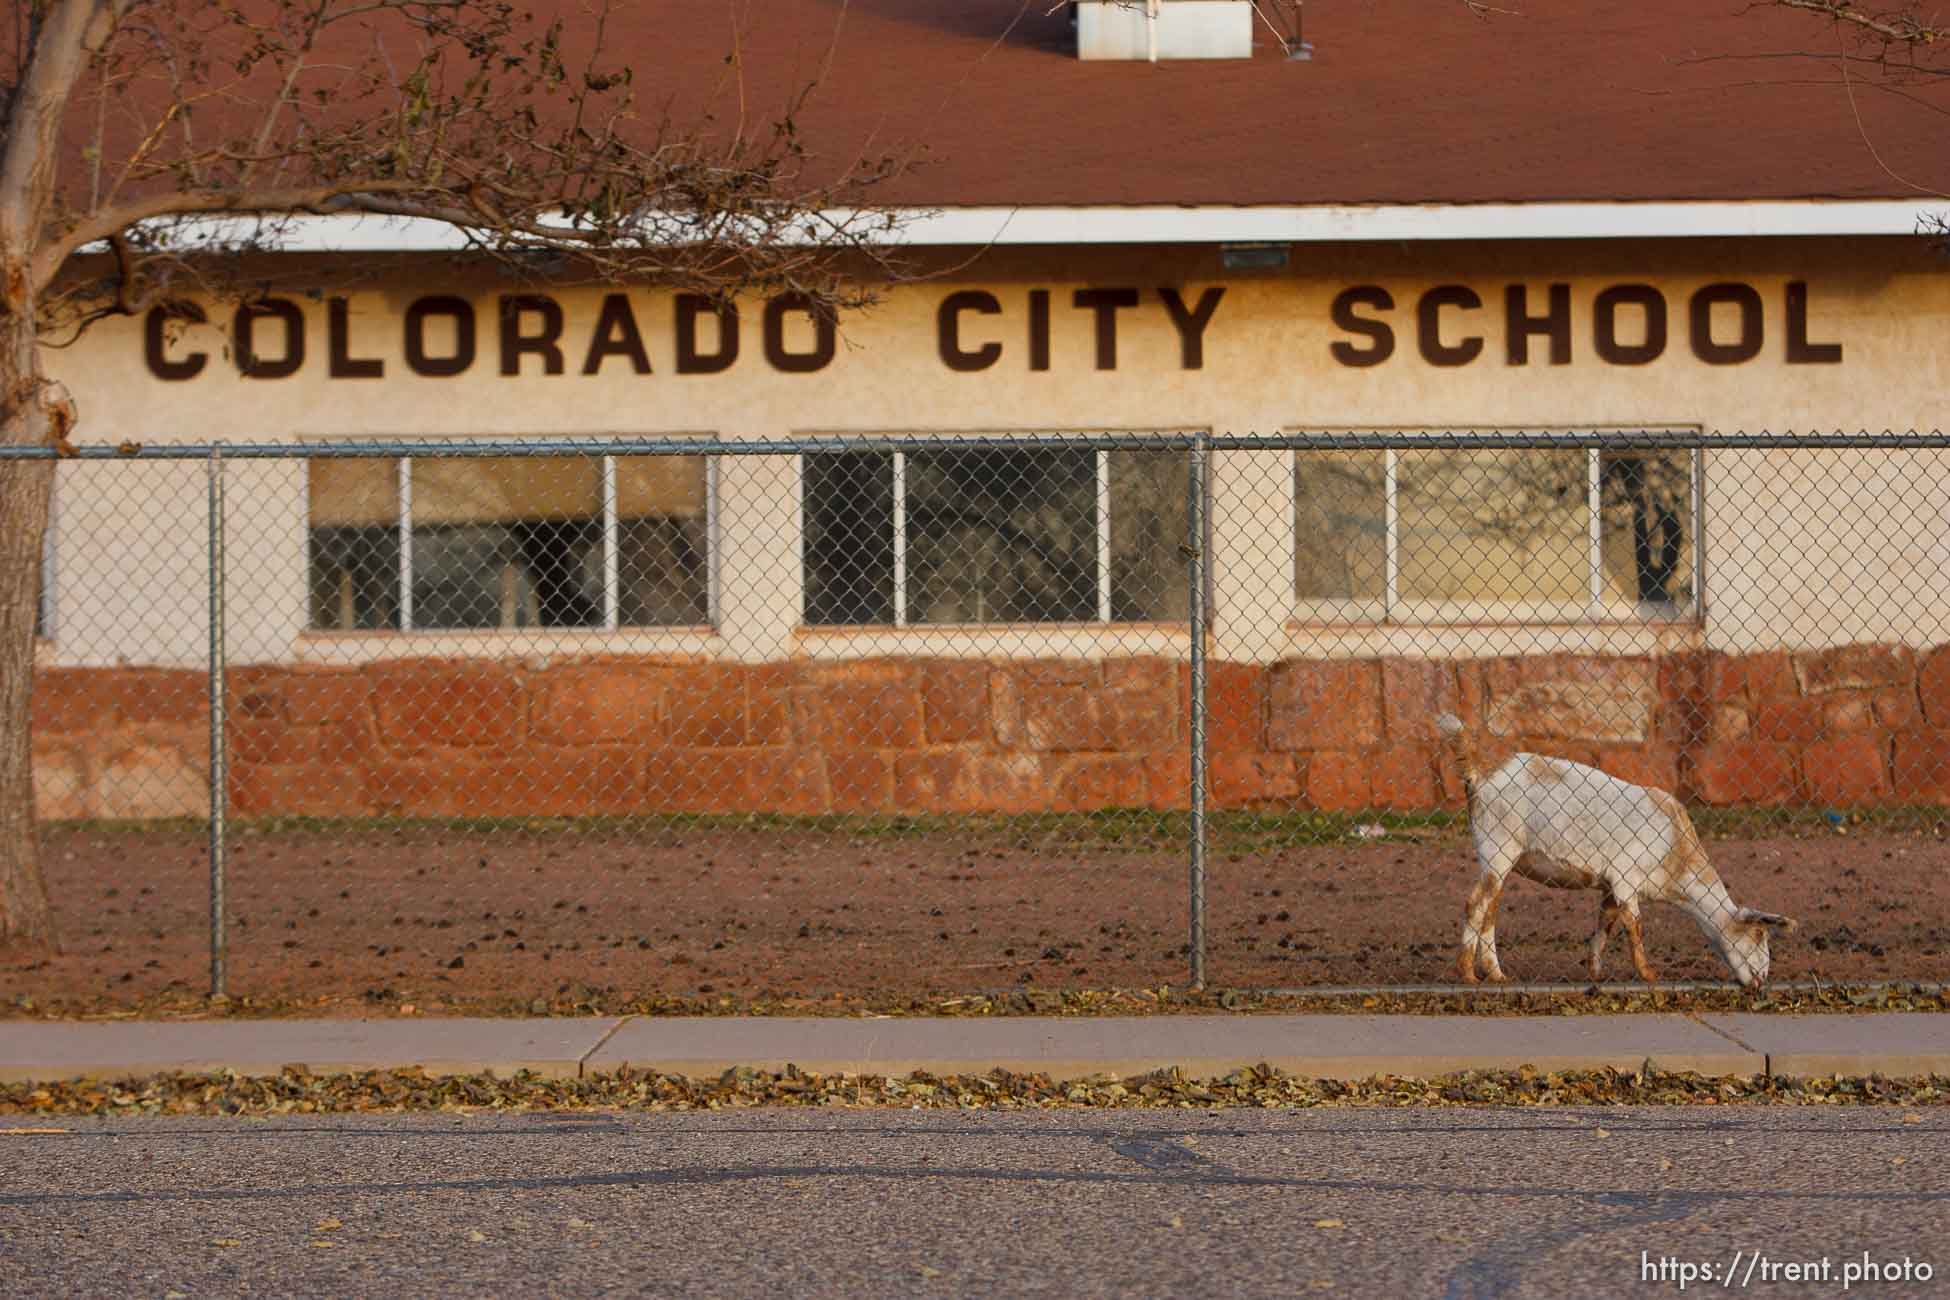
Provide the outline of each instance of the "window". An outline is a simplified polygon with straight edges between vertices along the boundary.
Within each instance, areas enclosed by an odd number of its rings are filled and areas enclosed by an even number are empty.
[[[1674,619],[1692,615],[1697,583],[1697,459],[1694,451],[1466,450],[1300,451],[1295,453],[1295,591],[1304,613],[1361,620],[1447,621],[1522,618],[1609,620]]]
[[[311,627],[321,629],[505,629],[547,627],[695,626],[711,622],[707,457],[582,457],[316,459],[309,464]]]
[[[1186,536],[1188,456],[1180,451],[1099,451],[1065,448],[1021,450],[944,447],[941,451],[816,453],[803,457],[805,620],[810,625],[894,625],[1176,621],[1187,618],[1189,601],[1181,546]]]

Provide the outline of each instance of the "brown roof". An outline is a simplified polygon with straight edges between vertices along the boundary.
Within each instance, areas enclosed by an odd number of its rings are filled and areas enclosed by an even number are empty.
[[[1473,18],[1460,0],[1310,0],[1305,11],[1312,61],[1287,62],[1262,28],[1252,61],[1088,64],[1075,59],[1065,14],[1049,0],[772,0],[753,5],[655,1],[620,7],[611,29],[637,56],[638,87],[666,101],[677,118],[708,102],[721,121],[735,117],[738,98],[724,63],[735,13],[746,14],[744,90],[755,113],[814,76],[830,51],[831,65],[800,124],[821,157],[921,147],[930,162],[876,195],[876,201],[924,206],[1345,203],[1922,197],[1947,190],[1945,86],[1897,79],[1858,64],[1844,85],[1835,30],[1802,14],[1703,0],[1499,0],[1522,14]]]

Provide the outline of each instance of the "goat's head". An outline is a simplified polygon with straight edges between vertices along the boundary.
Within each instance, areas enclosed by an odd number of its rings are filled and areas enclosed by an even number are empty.
[[[1750,989],[1757,989],[1768,980],[1771,965],[1770,940],[1772,931],[1792,932],[1797,926],[1797,922],[1784,916],[1741,907],[1718,928],[1714,938],[1720,954],[1741,984]]]

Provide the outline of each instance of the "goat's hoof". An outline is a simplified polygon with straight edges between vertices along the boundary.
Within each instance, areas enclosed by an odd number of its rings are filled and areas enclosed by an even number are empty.
[[[1499,969],[1490,971],[1488,978],[1490,982],[1499,984],[1508,982],[1508,976]]]

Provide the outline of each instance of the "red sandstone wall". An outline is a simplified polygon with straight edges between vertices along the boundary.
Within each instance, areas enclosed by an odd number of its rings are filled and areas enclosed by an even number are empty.
[[[495,662],[406,661],[350,669],[250,668],[231,672],[231,811],[235,814],[484,816],[699,812],[1007,812],[1185,806],[1189,688],[1185,666],[1152,658],[1102,662],[898,660],[741,666],[582,659],[539,670]],[[1211,790],[1214,807],[1420,810],[1457,804],[1460,785],[1430,726],[1438,711],[1455,710],[1475,729],[1490,757],[1520,748],[1566,756],[1715,805],[1950,803],[1950,651],[1861,644],[1823,652],[1616,658],[1561,655],[1447,662],[1394,659],[1212,665],[1209,678]],[[40,810],[50,818],[203,815],[209,727],[200,674],[147,669],[69,669],[40,674],[34,718]]]

